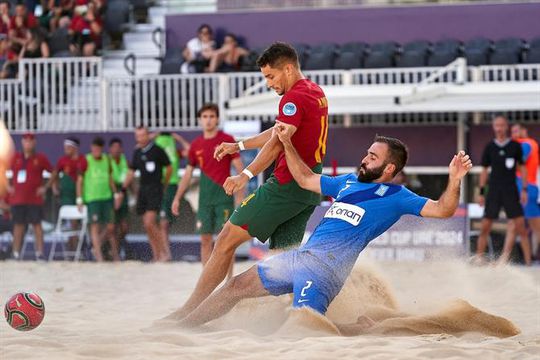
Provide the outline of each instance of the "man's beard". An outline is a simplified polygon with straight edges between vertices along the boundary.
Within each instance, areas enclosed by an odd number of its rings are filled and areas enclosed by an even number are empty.
[[[377,168],[371,169],[367,169],[367,167],[363,164],[362,164],[358,173],[358,181],[361,182],[369,183],[381,177],[383,174],[386,164],[384,164]]]

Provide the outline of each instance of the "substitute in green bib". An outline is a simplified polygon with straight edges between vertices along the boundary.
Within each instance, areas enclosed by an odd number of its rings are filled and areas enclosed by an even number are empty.
[[[231,163],[238,173],[242,170],[243,164],[238,154],[229,155],[219,162],[213,156],[215,147],[225,141],[235,141],[232,136],[221,131],[218,126],[219,122],[219,108],[214,104],[206,104],[198,111],[199,123],[203,130],[203,134],[195,139],[190,146],[188,157],[188,165],[177,192],[172,205],[172,213],[179,216],[179,207],[180,201],[190,184],[194,168],[199,167],[201,171],[198,210],[197,217],[197,229],[201,235],[201,261],[204,266],[212,253],[213,243],[213,235],[219,233],[231,215],[234,210],[234,197],[226,194],[222,187],[224,181],[231,174]],[[230,269],[229,264],[226,265]]]
[[[154,139],[155,144],[164,150],[168,157],[172,168],[172,172],[169,183],[164,190],[163,199],[161,204],[161,208],[159,213],[160,229],[162,233],[162,238],[165,239],[165,245],[167,249],[170,249],[169,232],[170,226],[174,221],[175,218],[171,211],[171,206],[178,187],[179,179],[179,174],[178,174],[181,156],[177,148],[177,141],[183,147],[183,151],[188,152],[190,144],[178,134],[173,134],[169,132],[160,132]],[[163,177],[165,177],[166,168],[163,168]]]
[[[126,178],[129,171],[129,165],[123,150],[122,140],[116,136],[109,141],[109,154],[111,162],[112,176],[117,191],[122,189],[122,185]],[[124,247],[125,252],[127,252],[126,248],[126,242],[125,238],[129,230],[128,223],[128,215],[129,211],[128,206],[128,197],[126,193],[117,208],[114,211],[114,235],[120,248]]]
[[[112,254],[111,255],[114,261],[120,261],[117,242],[113,234],[114,230],[113,215],[114,211],[113,198],[116,188],[112,176],[111,162],[108,156],[103,151],[104,145],[104,141],[101,137],[97,137],[92,141],[91,148],[91,153],[86,155],[87,167],[81,171],[78,177],[77,186],[77,204],[80,208],[84,203],[87,207],[89,224],[90,224],[90,235],[92,243],[92,252],[96,260],[100,263],[104,259],[101,248],[103,241],[109,241]],[[104,236],[101,235],[101,226],[105,226]]]

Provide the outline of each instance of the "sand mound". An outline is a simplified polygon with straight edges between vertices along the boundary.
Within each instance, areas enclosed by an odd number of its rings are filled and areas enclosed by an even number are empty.
[[[315,336],[344,335],[351,336],[363,334],[394,335],[449,334],[458,336],[468,332],[478,332],[489,336],[506,337],[517,335],[521,332],[512,322],[502,317],[490,314],[473,306],[463,299],[459,299],[447,302],[443,308],[433,313],[413,314],[400,311],[393,291],[388,282],[371,265],[357,265],[342,290],[331,304],[325,317],[307,309],[295,310],[289,308],[291,296],[283,296],[277,299],[270,297],[243,301],[226,316],[210,324],[210,328],[241,328],[262,335],[275,334],[281,336]],[[374,321],[374,325],[368,328],[361,326],[355,327],[358,318],[365,316]]]

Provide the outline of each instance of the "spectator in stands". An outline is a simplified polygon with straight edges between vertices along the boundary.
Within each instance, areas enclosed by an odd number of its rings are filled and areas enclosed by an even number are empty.
[[[104,145],[104,141],[101,137],[97,137],[92,141],[91,148],[91,153],[87,154],[86,159],[87,167],[79,171],[77,182],[77,196],[76,203],[81,209],[84,201],[87,207],[88,217],[88,221],[90,228],[90,235],[92,243],[92,252],[96,260],[101,263],[104,259],[101,247],[105,240],[109,241],[112,259],[119,262],[119,248],[114,235],[113,213],[114,209],[113,196],[116,192],[116,188],[112,176],[111,162],[109,157],[103,151]],[[100,225],[106,227],[104,232],[100,229]]]
[[[492,227],[493,221],[499,217],[499,213],[502,207],[508,219],[508,227],[504,247],[499,262],[504,264],[509,261],[513,247],[516,233],[523,239],[520,243],[526,265],[531,265],[531,252],[523,215],[523,209],[520,203],[520,197],[523,204],[527,203],[527,170],[524,165],[522,149],[519,143],[511,140],[508,136],[508,122],[505,116],[498,115],[493,118],[492,123],[495,138],[487,144],[483,152],[481,163],[483,168],[480,177],[480,189],[479,204],[485,207],[484,215],[481,224],[481,232],[478,239],[475,262],[481,264],[489,235]],[[516,171],[518,167],[523,175],[523,190],[519,193],[516,184]],[[489,167],[491,169],[488,182],[488,171]]]
[[[130,165],[130,170],[123,184],[121,192],[117,201],[117,205],[123,198],[123,194],[134,178],[134,171],[140,170],[140,186],[138,194],[137,209],[137,214],[143,216],[143,221],[145,229],[148,235],[149,241],[152,251],[152,261],[168,261],[170,256],[167,249],[163,248],[164,241],[159,227],[157,222],[158,214],[161,208],[164,190],[168,186],[172,172],[172,167],[169,159],[166,153],[161,148],[151,141],[150,135],[147,128],[140,126],[135,131],[135,136],[137,144],[137,148],[134,152],[132,161]],[[162,169],[166,169],[165,173]]]
[[[11,21],[10,16],[10,3],[6,0],[2,0],[4,1],[0,1],[0,34],[4,34],[7,36],[9,32],[10,24]]]
[[[0,73],[0,79],[12,79],[17,78],[18,74],[20,54],[22,50],[22,46],[17,43],[12,43],[9,47],[6,54],[6,60],[4,64]]]
[[[70,48],[74,55],[91,56],[96,56],[96,50],[101,47],[101,36],[103,28],[101,20],[97,14],[94,3],[89,3],[87,7],[82,6],[76,8],[76,14],[73,18],[70,25],[70,34],[72,37],[72,42]]]
[[[527,180],[528,184],[527,189],[527,202],[523,207],[525,217],[530,228],[533,232],[537,240],[540,240],[540,206],[538,203],[539,191],[537,183],[538,182],[539,160],[540,160],[539,147],[538,143],[533,139],[528,136],[528,132],[526,127],[520,124],[514,124],[511,129],[512,139],[521,144],[523,155],[523,160],[527,169]],[[522,191],[523,178],[518,170],[517,177],[518,177],[517,184],[519,191]]]
[[[15,8],[15,15],[11,18],[10,25],[9,36],[11,41],[19,43],[20,45],[24,45],[28,39],[27,34],[30,29],[38,27],[38,22],[36,18],[33,14],[29,13],[25,4],[23,3],[18,3]]]
[[[43,251],[44,251],[43,230],[41,224],[43,217],[43,198],[46,193],[47,188],[51,186],[51,177],[44,186],[43,181],[43,171],[52,172],[52,167],[47,157],[43,154],[36,152],[36,140],[33,133],[25,133],[22,138],[22,147],[23,151],[16,153],[13,159],[11,168],[12,172],[11,187],[9,188],[11,209],[14,224],[13,235],[13,259],[19,259],[24,236],[28,225],[31,224],[34,230],[35,246],[35,254],[37,260],[44,260]]]
[[[199,27],[196,37],[188,41],[183,51],[184,62],[181,67],[181,73],[201,73],[206,69],[215,50],[215,43],[213,39],[213,32],[211,26],[204,24]]]
[[[49,28],[51,32],[55,30],[59,27],[59,22],[61,18],[65,17],[72,18],[75,4],[75,0],[50,0],[49,3],[49,7],[51,10],[51,18],[49,24]]]
[[[223,44],[221,48],[213,52],[210,61],[208,72],[214,72],[218,71],[225,72],[238,71],[240,64],[240,58],[249,54],[249,51],[239,46],[236,36],[230,33],[225,36]]]
[[[35,28],[29,30],[27,34],[27,41],[23,46],[20,58],[46,58],[50,57],[50,50],[48,45],[42,32],[39,29]]]

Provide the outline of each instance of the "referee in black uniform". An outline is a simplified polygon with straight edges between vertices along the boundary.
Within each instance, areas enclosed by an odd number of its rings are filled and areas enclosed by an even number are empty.
[[[164,190],[168,185],[172,172],[172,167],[166,152],[151,141],[149,132],[147,128],[140,126],[135,131],[135,136],[137,147],[134,152],[129,172],[122,187],[122,193],[115,197],[117,201],[121,201],[123,194],[134,178],[134,171],[139,169],[140,175],[140,185],[138,193],[137,206],[137,214],[143,216],[143,223],[148,236],[150,245],[153,253],[153,261],[168,261],[171,259],[170,250],[167,241],[163,237],[157,222],[158,216],[161,206]],[[164,168],[166,168],[165,174],[162,173]]]
[[[514,243],[516,234],[520,236],[525,263],[530,266],[531,260],[531,251],[525,224],[521,203],[525,204],[527,200],[527,175],[523,160],[521,145],[508,137],[508,121],[504,116],[498,115],[493,118],[492,123],[495,138],[487,144],[483,152],[481,163],[483,168],[480,177],[480,190],[479,205],[485,205],[484,214],[481,225],[481,232],[477,242],[476,263],[482,263],[487,241],[494,220],[498,219],[501,208],[503,208],[508,219],[508,227],[503,250],[499,262],[504,263],[508,262]],[[519,195],[516,183],[516,170],[518,166],[524,182],[523,191]],[[488,167],[491,169],[488,182]]]

